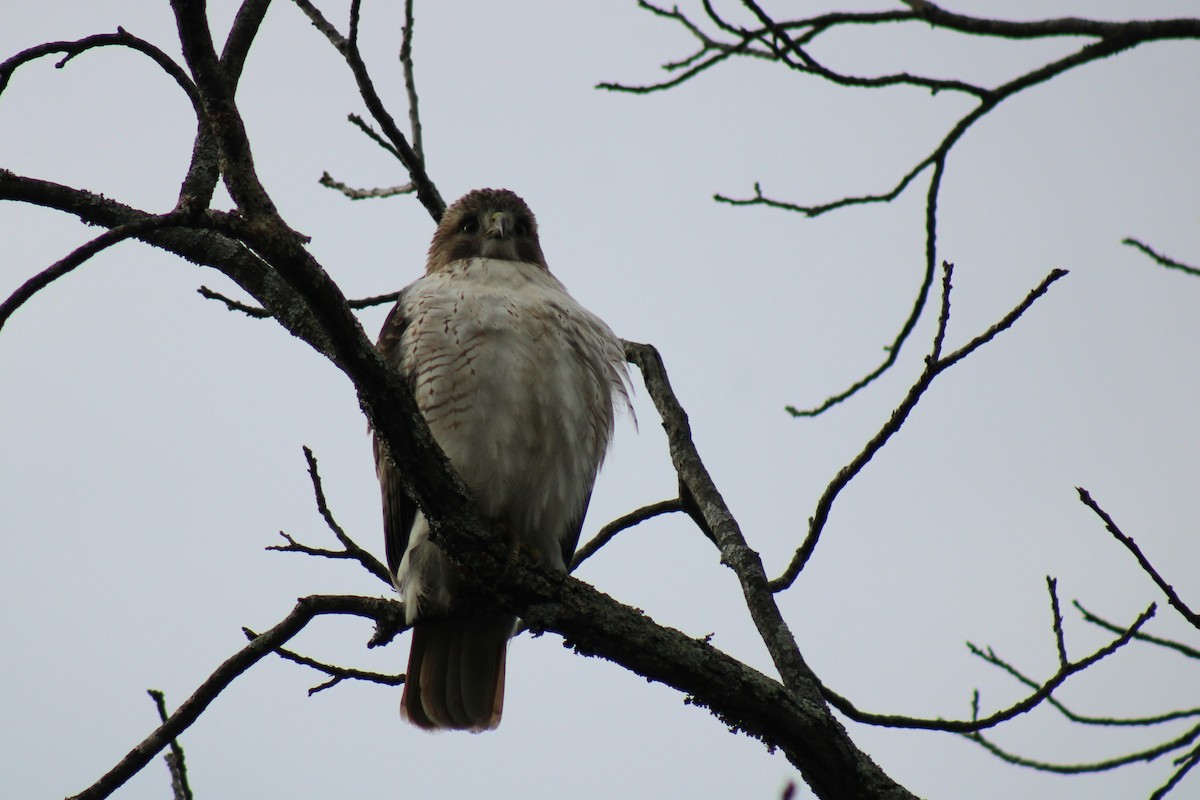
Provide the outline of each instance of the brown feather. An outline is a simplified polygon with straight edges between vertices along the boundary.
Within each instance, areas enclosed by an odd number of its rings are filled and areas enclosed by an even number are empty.
[[[407,677],[401,701],[401,716],[423,729],[451,729],[478,732],[493,729],[498,725],[502,714],[507,643],[513,632],[516,620],[513,616],[457,616],[418,620],[414,625]]]

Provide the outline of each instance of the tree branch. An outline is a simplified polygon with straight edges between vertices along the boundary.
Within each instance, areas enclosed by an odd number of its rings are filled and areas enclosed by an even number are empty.
[[[792,585],[814,552],[835,501],[843,489],[861,472],[874,456],[901,427],[936,377],[1014,324],[1049,288],[1053,283],[1067,274],[1066,270],[1054,270],[1015,307],[999,321],[958,350],[946,356],[940,356],[941,346],[949,320],[949,298],[953,265],[944,263],[943,300],[932,354],[927,357],[924,370],[886,422],[853,460],[840,470],[824,491],[810,520],[807,536],[781,575],[770,582],[771,591],[783,591]]]
[[[40,291],[59,278],[66,275],[106,248],[131,238],[140,238],[149,233],[169,227],[191,225],[193,214],[171,213],[161,216],[147,216],[115,227],[77,248],[60,260],[26,281],[0,305],[0,330],[13,313]]]
[[[0,63],[0,94],[4,91],[17,68],[33,60],[55,53],[65,53],[64,57],[56,64],[56,68],[62,68],[76,56],[95,48],[111,46],[126,47],[146,55],[177,83],[187,96],[195,109],[199,112],[200,104],[199,97],[195,86],[184,70],[159,48],[119,27],[115,34],[98,34],[72,41],[49,42],[26,49]]]
[[[393,585],[392,577],[388,569],[375,557],[351,539],[333,517],[327,503],[318,469],[317,462],[310,448],[304,445],[303,450],[305,456],[318,510],[327,525],[342,546],[342,550],[331,550],[312,548],[298,543],[286,533],[280,532],[288,544],[284,546],[267,546],[267,550],[286,552],[296,552],[308,555],[339,559],[352,559],[362,565],[366,570],[389,586]]]
[[[1183,263],[1158,252],[1142,242],[1130,236],[1122,240],[1122,244],[1133,247],[1149,257],[1162,266],[1178,270],[1190,275],[1200,276],[1200,269]]]
[[[1156,608],[1152,603],[1135,621],[1106,645],[1076,661],[1070,661],[1062,651],[1058,670],[1041,684],[1029,684],[1034,691],[1016,703],[982,718],[977,714],[978,692],[975,701],[976,712],[970,720],[927,719],[900,715],[864,712],[847,699],[826,687],[822,687],[823,693],[834,707],[854,721],[877,726],[908,729],[932,730],[968,734],[994,727],[1030,711],[1051,698],[1052,694],[1071,677],[1082,672],[1126,646],[1155,614]],[[985,651],[968,642],[968,648],[972,654],[997,667],[1010,672],[1010,667],[989,648]],[[1057,607],[1057,598],[1051,589],[1052,603]]]
[[[1200,660],[1200,650],[1173,640],[1169,640],[1143,633],[1139,633],[1134,637],[1140,641],[1175,651],[1185,657]],[[1085,608],[1077,601],[1073,601],[1073,605],[1077,608],[1085,621],[1112,632],[1120,632],[1120,628],[1112,623],[1099,617]]]
[[[586,560],[596,553],[619,533],[657,516],[683,510],[682,504],[678,498],[648,505],[627,514],[608,523],[588,542],[577,550],[571,563],[569,571],[573,572]]]
[[[703,0],[704,11],[721,34],[710,35],[676,7],[670,10],[639,0],[639,7],[682,26],[699,42],[700,50],[687,58],[663,65],[668,72],[684,67],[684,72],[660,83],[640,86],[602,83],[597,88],[643,94],[675,87],[735,54],[782,63],[794,71],[842,86],[869,88],[911,86],[937,92],[948,91],[970,95],[978,104],[950,129],[934,149],[889,190],[816,204],[799,204],[765,197],[756,182],[752,198],[736,199],[720,193],[713,195],[715,201],[739,206],[762,205],[814,217],[846,206],[893,201],[930,165],[934,170],[926,201],[926,257],[922,284],[909,314],[879,364],[850,385],[812,407],[785,406],[792,416],[817,416],[857,394],[893,367],[924,309],[936,271],[936,206],[949,153],[970,127],[1007,98],[1076,67],[1149,42],[1185,38],[1200,38],[1200,20],[1190,19],[1112,22],[1067,18],[1030,22],[1014,22],[976,18],[950,12],[923,0],[906,1],[909,10],[860,13],[837,12],[786,21],[776,21],[754,0],[741,0],[741,4],[755,17],[760,27],[752,29],[738,27],[722,19],[709,0]],[[808,49],[818,38],[843,27],[908,26],[918,24],[970,36],[1025,40],[1059,37],[1081,37],[1088,40],[1078,51],[991,88],[903,72],[879,76],[853,75],[833,70],[817,61]]]
[[[112,769],[91,786],[69,800],[97,800],[108,797],[148,763],[158,753],[192,724],[229,684],[265,656],[292,638],[316,616],[326,614],[352,614],[373,619],[382,619],[395,615],[397,603],[377,599],[341,596],[313,596],[300,599],[290,614],[268,631],[254,639],[241,650],[221,664],[165,722],[131,751]]]
[[[1154,582],[1166,596],[1170,605],[1194,627],[1200,629],[1200,616],[1184,603],[1172,586],[1165,580],[1145,556],[1132,538],[1123,533],[1110,516],[1093,499],[1086,489],[1077,487],[1080,500],[1094,512],[1104,523],[1107,530],[1135,557],[1142,569]]]
[[[172,739],[169,744],[170,752],[164,757],[172,780],[172,790],[174,800],[193,800],[193,794],[187,778],[186,767],[183,750],[176,739]],[[165,696],[162,691],[152,689],[147,692],[155,702],[161,722],[165,723],[168,718],[165,703]]]
[[[342,667],[325,663],[299,654],[279,646],[274,652],[282,658],[300,665],[309,667],[330,677],[322,683],[309,689],[307,694],[311,696],[334,686],[345,680],[356,680],[390,686],[402,685],[405,681],[405,675],[392,675]],[[258,634],[247,628],[242,629],[248,639],[253,640]]]
[[[343,37],[309,0],[293,0],[296,6],[305,13],[313,24],[345,59],[357,83],[360,94],[372,116],[380,126],[410,176],[418,198],[436,222],[440,219],[446,205],[426,170],[424,158],[407,140],[382,102],[374,86],[357,45],[357,32],[359,12],[359,0],[351,0],[350,37]],[[417,113],[415,103],[410,108],[410,116]],[[414,127],[414,137],[419,137],[419,125]],[[411,17],[407,26],[411,31]]]

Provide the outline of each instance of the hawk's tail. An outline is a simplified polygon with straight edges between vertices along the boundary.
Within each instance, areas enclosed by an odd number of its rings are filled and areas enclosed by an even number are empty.
[[[414,624],[408,669],[401,702],[401,716],[419,727],[429,730],[452,729],[479,732],[495,728],[500,722],[503,704],[507,642],[514,630],[515,618],[510,616],[468,616],[417,620]]]

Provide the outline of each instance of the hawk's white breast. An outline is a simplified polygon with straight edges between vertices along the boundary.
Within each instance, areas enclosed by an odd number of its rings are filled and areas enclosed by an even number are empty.
[[[407,325],[398,349],[399,369],[412,378],[416,399],[440,445],[471,490],[486,518],[507,524],[518,541],[549,564],[563,569],[562,540],[575,532],[612,434],[615,396],[624,399],[627,374],[621,342],[604,323],[577,303],[554,277],[536,264],[480,258],[459,262],[413,283],[400,299]],[[434,585],[442,596],[423,598],[440,605],[449,600],[444,559],[425,542],[426,524],[418,517],[398,577],[410,606]]]

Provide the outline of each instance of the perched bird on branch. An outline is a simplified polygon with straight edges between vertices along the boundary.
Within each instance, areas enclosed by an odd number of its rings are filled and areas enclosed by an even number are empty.
[[[511,191],[484,189],[470,192],[447,209],[432,239],[425,275],[404,289],[382,329],[377,346],[385,359],[407,378],[431,431],[476,500],[485,520],[516,549],[564,573],[576,546],[593,485],[613,432],[615,405],[628,403],[628,375],[622,344],[605,323],[577,303],[549,271],[538,238],[536,220],[524,201]],[[428,523],[404,490],[383,444],[376,437],[375,456],[382,491],[387,560],[414,631],[400,714],[421,728],[481,731],[497,727],[502,713],[507,645],[517,618],[498,609],[460,601],[465,590],[459,570],[429,538]]]

